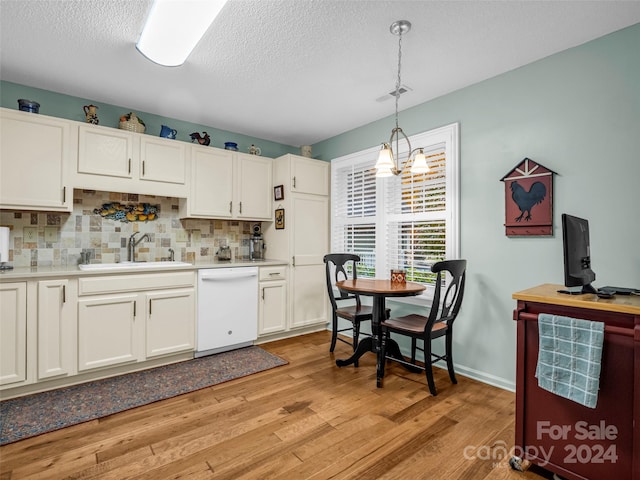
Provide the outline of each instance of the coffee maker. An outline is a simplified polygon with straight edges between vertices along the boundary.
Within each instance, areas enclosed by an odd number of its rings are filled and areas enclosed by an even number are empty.
[[[264,259],[264,251],[266,248],[261,231],[261,225],[259,223],[252,225],[252,231],[253,233],[250,239],[250,260],[260,260]]]

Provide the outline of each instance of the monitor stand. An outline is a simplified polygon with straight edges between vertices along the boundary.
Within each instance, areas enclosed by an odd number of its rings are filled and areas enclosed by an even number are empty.
[[[569,287],[565,290],[557,290],[558,293],[573,295],[590,294],[596,294],[597,290],[590,284],[574,287]]]

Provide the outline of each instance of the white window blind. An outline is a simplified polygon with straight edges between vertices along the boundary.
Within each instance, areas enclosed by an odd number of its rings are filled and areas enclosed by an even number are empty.
[[[428,173],[412,175],[407,168],[400,175],[387,178],[376,178],[374,166],[380,148],[376,147],[337,159],[332,162],[332,251],[355,253],[361,257],[357,275],[384,278],[388,278],[390,269],[402,269],[406,271],[408,280],[432,284],[436,276],[430,272],[431,264],[449,258],[459,258],[458,217],[458,124],[454,124],[410,137],[413,148],[423,147],[430,169]]]
[[[409,170],[404,170],[401,175],[387,180],[386,187],[386,250],[387,268],[406,270],[407,280],[430,284],[434,277],[429,270],[432,264],[446,257],[446,160],[445,145],[432,146],[425,152],[430,171],[422,174],[411,174]]]
[[[368,161],[346,165],[333,171],[335,181],[333,193],[333,215],[332,236],[336,244],[340,245],[339,251],[357,254],[362,258],[358,265],[358,276],[371,277],[375,276],[376,254],[376,214],[377,210],[376,195],[376,182],[374,162]]]

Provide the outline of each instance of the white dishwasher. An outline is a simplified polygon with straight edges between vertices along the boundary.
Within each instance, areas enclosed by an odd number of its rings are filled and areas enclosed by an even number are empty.
[[[197,343],[195,358],[251,345],[257,337],[258,317],[258,267],[232,267],[230,268],[200,269],[198,273]]]

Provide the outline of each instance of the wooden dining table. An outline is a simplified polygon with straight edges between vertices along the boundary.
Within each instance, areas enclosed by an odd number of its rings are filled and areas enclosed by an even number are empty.
[[[380,352],[381,332],[380,323],[386,319],[386,312],[385,299],[391,297],[405,297],[418,295],[426,289],[425,285],[414,282],[393,282],[389,279],[356,278],[336,282],[336,287],[341,290],[365,296],[371,296],[373,300],[372,323],[372,336],[366,337],[359,342],[352,356],[344,360],[337,359],[335,364],[339,367],[346,366],[354,363],[363,355],[368,352],[373,352],[379,356]],[[401,359],[402,355],[398,344],[394,340],[389,339],[386,350],[389,355]],[[384,359],[377,358],[377,368],[380,369]]]

